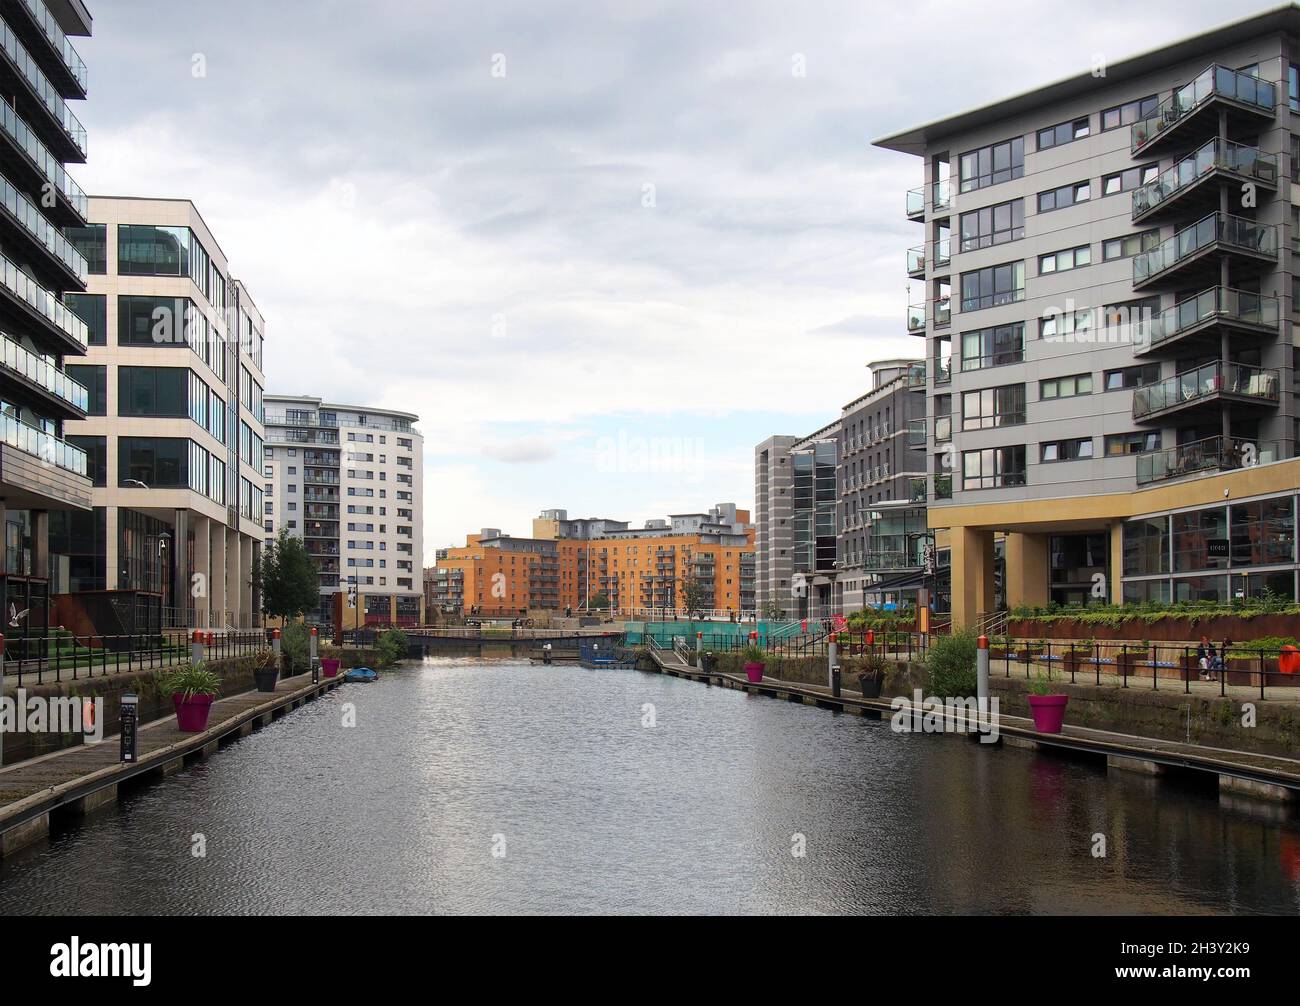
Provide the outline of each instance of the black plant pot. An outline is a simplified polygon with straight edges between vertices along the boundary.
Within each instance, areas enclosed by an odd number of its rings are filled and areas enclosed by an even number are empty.
[[[277,670],[272,669],[254,671],[254,676],[258,692],[274,692],[279,675]]]
[[[883,676],[879,675],[863,675],[860,680],[860,687],[863,698],[876,698],[880,697],[883,680]]]

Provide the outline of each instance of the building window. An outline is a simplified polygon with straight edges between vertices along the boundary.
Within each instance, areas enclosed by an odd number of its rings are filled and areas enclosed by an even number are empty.
[[[1173,572],[1226,568],[1228,564],[1228,556],[1210,556],[1208,546],[1210,539],[1228,539],[1228,530],[1226,508],[1217,507],[1207,509],[1173,514],[1171,518],[1173,547]]]
[[[966,252],[1024,238],[1024,211],[1023,198],[960,214],[961,251]]]
[[[1126,521],[1123,526],[1123,575],[1128,576],[1167,573],[1169,569],[1169,517],[1158,517]]]
[[[145,367],[118,366],[118,416],[184,417],[189,415],[187,396],[190,370],[183,368]]]
[[[1294,111],[1300,111],[1300,68],[1291,63],[1288,67],[1287,81],[1288,79],[1288,95],[1289,107]]]
[[[130,480],[141,482],[149,487],[188,488],[187,467],[190,443],[186,438],[119,437],[118,473],[119,486]]]
[[[1090,251],[1090,245],[1085,245],[1040,256],[1039,261],[1039,274],[1042,275],[1071,270],[1091,264]]]
[[[965,192],[987,187],[1022,177],[1024,168],[1024,137],[1016,137],[1005,141],[962,154],[959,161],[960,191]]]
[[[1104,372],[1104,387],[1106,391],[1120,390],[1141,387],[1157,383],[1160,379],[1160,365],[1153,363],[1133,366]]]
[[[962,393],[963,430],[988,429],[1025,423],[1025,388],[1023,383]]]
[[[1023,361],[1024,333],[1024,322],[1017,322],[1012,324],[987,328],[962,334],[961,341],[962,350],[961,367],[964,372]]]
[[[1044,400],[1079,396],[1091,394],[1093,389],[1093,379],[1091,374],[1082,374],[1065,377],[1040,381],[1040,399]]]
[[[106,224],[91,224],[84,226],[76,226],[64,227],[63,234],[83,256],[86,260],[89,274],[100,275],[106,274]]]
[[[1159,173],[1159,164],[1150,164],[1124,170],[1116,173],[1104,176],[1102,180],[1102,193],[1104,197],[1132,190],[1155,179]]]
[[[1092,329],[1092,309],[1082,309],[1076,311],[1047,314],[1039,320],[1039,338],[1050,341],[1076,336],[1082,337]]]
[[[1079,119],[1038,130],[1037,135],[1037,146],[1040,151],[1087,137],[1090,133],[1090,125],[1088,116]]]
[[[69,435],[65,438],[70,444],[85,451],[87,456],[87,474],[94,487],[105,487],[107,466],[106,460],[107,448],[107,438],[103,436],[85,436]]]
[[[1025,485],[1025,446],[1018,445],[1005,447],[963,452],[962,461],[963,469],[963,490],[972,490]]]
[[[69,292],[64,295],[64,304],[88,326],[88,344],[92,346],[106,346],[106,323],[107,297],[102,294],[77,293]]]
[[[1090,182],[1083,181],[1038,193],[1038,213],[1048,212],[1090,200]]]
[[[1041,443],[1041,462],[1051,462],[1089,459],[1093,457],[1093,441],[1090,437]]]
[[[187,345],[187,337],[201,337],[203,326],[194,303],[186,298],[118,295],[118,324],[117,345],[135,345],[157,347]]]
[[[962,311],[970,311],[1023,301],[1025,281],[1023,261],[989,267],[961,274]]]
[[[1129,125],[1154,114],[1158,106],[1158,98],[1155,94],[1147,97],[1102,110],[1101,119],[1101,129],[1105,131]]]
[[[86,387],[89,393],[88,415],[101,416],[106,415],[106,365],[96,365],[66,364],[65,369],[69,377]]]
[[[1161,435],[1159,431],[1136,431],[1129,433],[1106,435],[1104,442],[1104,449],[1107,456],[1147,453],[1161,449]]]
[[[1160,244],[1160,237],[1158,228],[1135,234],[1105,240],[1102,245],[1104,261],[1108,261],[1131,257],[1154,248]]]

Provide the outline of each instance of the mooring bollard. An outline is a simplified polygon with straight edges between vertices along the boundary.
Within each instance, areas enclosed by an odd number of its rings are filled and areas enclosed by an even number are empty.
[[[312,680],[313,684],[318,683],[320,679],[320,664],[318,656],[318,632],[317,628],[313,626],[310,630],[310,662],[312,673]]]
[[[832,687],[835,687],[834,675],[837,668],[837,637],[836,633],[830,633],[828,637],[828,675]]]
[[[977,701],[979,713],[982,717],[987,716],[989,707],[989,642],[987,636],[979,635],[977,642]]]
[[[552,644],[549,642],[544,643],[542,648],[543,654],[543,661],[544,665],[550,665],[552,662]]]
[[[124,763],[135,763],[138,759],[138,694],[128,692],[121,695],[119,702],[119,711],[120,761]]]
[[[841,697],[841,667],[837,664],[832,666],[831,671],[831,687],[832,697],[837,698]]]
[[[277,628],[273,629],[272,638],[273,660],[277,671],[282,671],[281,656],[281,630]]]
[[[201,631],[196,629],[192,634],[191,661],[194,665],[200,664],[204,658],[204,650],[203,635]]]

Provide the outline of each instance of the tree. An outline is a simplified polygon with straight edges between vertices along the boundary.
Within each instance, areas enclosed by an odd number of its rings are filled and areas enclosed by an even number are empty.
[[[770,599],[763,605],[763,617],[767,620],[775,621],[784,619],[785,613],[778,602],[774,599]]]
[[[288,528],[282,528],[277,538],[266,544],[260,557],[254,564],[252,584],[261,594],[263,611],[267,616],[290,620],[318,606],[320,596],[318,571],[315,562],[306,550],[303,540],[289,533]]]
[[[597,610],[603,610],[610,607],[610,601],[606,593],[600,592],[591,597],[588,607]]]
[[[684,548],[683,555],[680,598],[688,616],[694,617],[704,610],[713,606],[713,589],[695,571],[692,551],[688,548]]]

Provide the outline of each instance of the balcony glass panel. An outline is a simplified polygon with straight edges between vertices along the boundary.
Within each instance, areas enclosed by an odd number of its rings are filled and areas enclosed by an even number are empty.
[[[1180,88],[1157,107],[1153,114],[1134,123],[1131,128],[1131,149],[1135,150],[1157,137],[1215,97],[1221,97],[1270,111],[1276,106],[1276,85],[1249,74],[1213,64],[1187,84]]]
[[[77,81],[83,92],[88,88],[88,78],[86,65],[43,0],[23,0],[24,4],[50,41],[51,45]]]
[[[87,140],[85,128],[71,111],[64,99],[13,32],[8,23],[0,19],[0,45],[45,106],[83,156],[87,153]]]
[[[1256,148],[1214,138],[1164,171],[1154,180],[1136,189],[1132,195],[1132,215],[1135,219],[1150,211],[1215,169],[1230,171],[1271,184],[1276,184],[1278,177],[1278,161],[1276,155]]]
[[[15,295],[83,346],[88,346],[88,330],[86,324],[50,292],[42,287],[5,257],[0,256],[0,282]]]
[[[933,266],[938,267],[950,264],[951,260],[950,247],[950,239],[945,238],[933,242]]]
[[[1150,385],[1134,390],[1132,415],[1137,418],[1178,405],[1222,393],[1276,402],[1279,394],[1279,376],[1277,371],[1237,364],[1217,361]]]
[[[88,217],[88,199],[84,192],[66,172],[61,161],[53,156],[37,135],[17,113],[7,101],[0,100],[0,127],[28,154],[39,170],[74,207],[83,220]]]
[[[924,187],[915,189],[909,190],[906,196],[906,214],[910,217],[924,214],[925,204]]]
[[[0,414],[0,436],[6,444],[65,470],[84,477],[87,471],[86,452],[48,433],[27,424],[8,414]]]
[[[1137,255],[1133,260],[1133,283],[1143,282],[1174,266],[1216,243],[1226,246],[1277,257],[1277,245],[1276,226],[1217,212],[1205,217],[1167,239],[1155,248]]]
[[[1139,484],[1180,477],[1210,470],[1230,470],[1271,463],[1282,458],[1276,441],[1253,441],[1231,437],[1212,437],[1164,450],[1138,455],[1136,475]]]
[[[907,264],[906,266],[908,274],[913,273],[924,272],[926,265],[924,245],[907,249]]]
[[[1156,345],[1213,318],[1222,318],[1277,330],[1279,323],[1279,305],[1277,299],[1249,292],[1216,287],[1202,292],[1163,311],[1154,319],[1149,336],[1150,345]]]
[[[949,208],[951,204],[951,185],[949,179],[943,179],[933,183],[932,188],[933,199],[932,200],[932,205],[935,210],[941,210]]]
[[[53,363],[39,356],[8,337],[4,336],[0,338],[0,364],[68,402],[84,412],[88,410],[88,389],[56,367]]]
[[[926,324],[926,307],[923,303],[916,305],[909,305],[907,312],[907,328],[909,332],[917,332],[924,331]]]

